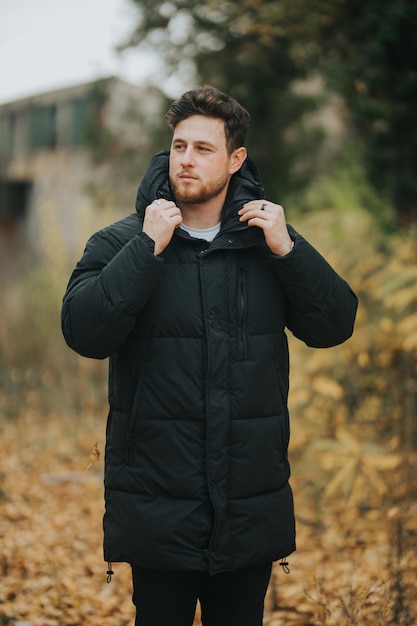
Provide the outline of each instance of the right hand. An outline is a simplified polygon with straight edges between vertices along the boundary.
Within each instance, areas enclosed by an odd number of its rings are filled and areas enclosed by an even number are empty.
[[[162,198],[154,201],[146,207],[143,225],[143,230],[150,238],[154,240],[155,244],[154,254],[158,255],[164,250],[171,240],[174,232],[182,223],[182,217],[180,209],[176,206],[174,202],[166,200]]]

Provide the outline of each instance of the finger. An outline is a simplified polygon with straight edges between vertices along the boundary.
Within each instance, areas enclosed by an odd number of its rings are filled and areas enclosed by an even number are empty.
[[[262,209],[259,207],[255,208],[249,208],[244,210],[239,211],[240,216],[239,217],[240,221],[246,221],[254,219],[258,219],[262,221],[266,221],[270,216],[265,209],[260,210]]]
[[[152,201],[147,207],[145,212],[149,214],[154,216],[161,215],[168,209],[172,208],[176,208],[175,203],[171,201],[167,201],[162,199]]]
[[[163,198],[159,199],[156,199],[152,201],[151,206],[155,206],[155,205],[162,208],[168,208],[166,207],[176,206],[174,202]]]
[[[180,210],[178,207],[174,206],[172,207],[168,207],[165,209],[164,210],[164,215],[169,218],[182,215]]]
[[[256,201],[252,201],[245,204],[238,212],[239,215],[242,215],[248,212],[254,212],[259,215],[259,211],[266,212],[270,209],[268,202],[265,200],[261,199]]]

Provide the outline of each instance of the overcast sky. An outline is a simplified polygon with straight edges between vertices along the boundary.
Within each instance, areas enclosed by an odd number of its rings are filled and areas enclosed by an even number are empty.
[[[131,31],[136,19],[135,9],[129,0],[0,0],[0,103],[106,76],[116,75],[138,85],[157,72],[157,60],[136,51],[119,56],[114,51],[114,47]]]

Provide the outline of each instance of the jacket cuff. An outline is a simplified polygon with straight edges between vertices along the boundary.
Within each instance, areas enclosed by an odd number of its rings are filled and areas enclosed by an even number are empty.
[[[143,232],[139,233],[139,237],[147,246],[149,250],[152,254],[154,254],[155,246],[155,242],[152,238],[142,231]]]

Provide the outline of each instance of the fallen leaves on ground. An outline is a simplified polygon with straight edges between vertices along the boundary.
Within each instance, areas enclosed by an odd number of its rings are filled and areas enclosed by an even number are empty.
[[[27,620],[42,626],[125,626],[134,624],[134,612],[131,599],[130,569],[126,564],[113,564],[114,574],[111,584],[106,583],[107,566],[102,559],[103,465],[99,450],[103,448],[104,424],[99,418],[72,421],[58,416],[46,419],[32,411],[14,420],[3,420],[0,449],[0,624],[13,624],[15,620]],[[395,505],[375,489],[365,501],[358,495],[349,503],[343,492],[326,494],[326,473],[333,469],[337,476],[344,459],[340,436],[333,444],[336,450],[333,464],[329,461],[332,448],[328,445],[317,460],[318,447],[311,446],[307,451],[294,450],[293,478],[298,526],[298,551],[289,557],[290,574],[285,574],[279,564],[275,564],[265,607],[265,626],[401,625],[410,626],[417,618],[417,609],[414,588],[417,571],[416,542],[416,524],[417,504]],[[353,444],[350,438],[346,450],[351,453]],[[366,485],[356,483],[356,489],[365,489]],[[200,624],[198,610],[194,624]],[[372,479],[367,486],[371,493]]]

